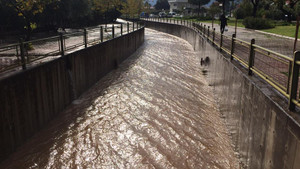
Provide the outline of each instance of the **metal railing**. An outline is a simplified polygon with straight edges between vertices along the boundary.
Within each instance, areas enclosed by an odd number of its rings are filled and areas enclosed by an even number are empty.
[[[250,43],[237,38],[235,34],[230,37],[215,31],[215,28],[212,29],[208,26],[202,23],[198,22],[193,22],[180,19],[178,20],[174,19],[156,18],[148,18],[147,21],[161,22],[173,24],[177,24],[189,27],[193,29],[199,33],[205,39],[211,43],[217,48],[221,51],[229,55],[231,60],[236,60],[244,67],[248,70],[248,75],[251,76],[255,74],[264,80],[272,86],[289,100],[289,109],[294,111],[296,106],[300,107],[299,77],[300,55],[300,51],[294,52],[294,58],[292,58],[274,51],[265,48],[255,44],[255,39],[252,39]]]
[[[109,26],[101,26],[88,28],[77,31],[73,33],[68,33],[62,34],[62,33],[57,36],[29,41],[24,42],[21,39],[19,43],[4,46],[0,46],[0,73],[4,73],[21,69],[25,70],[29,66],[34,65],[45,62],[75,51],[81,49],[89,47],[123,35],[134,31],[138,29],[143,27],[142,22],[141,21],[137,22],[130,22],[117,24],[113,24]]]

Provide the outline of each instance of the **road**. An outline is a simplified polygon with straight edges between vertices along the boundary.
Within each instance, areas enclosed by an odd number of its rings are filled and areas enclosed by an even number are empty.
[[[146,28],[145,44],[132,56],[120,65],[118,69],[113,71],[102,79],[63,112],[44,129],[37,134],[16,152],[0,165],[0,168],[181,168],[223,168],[227,169],[238,168],[238,161],[235,155],[229,135],[212,93],[212,89],[205,80],[205,75],[201,73],[203,69],[200,65],[200,57],[193,51],[193,47],[183,40],[170,35],[152,30]]]

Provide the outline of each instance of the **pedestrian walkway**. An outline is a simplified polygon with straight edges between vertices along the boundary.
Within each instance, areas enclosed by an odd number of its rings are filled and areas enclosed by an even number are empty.
[[[237,38],[246,41],[250,43],[251,39],[255,39],[255,43],[258,45],[273,51],[275,51],[281,54],[286,55],[290,57],[293,57],[294,42],[294,40],[276,36],[271,35],[259,32],[254,30],[243,28],[238,27],[237,30]],[[235,28],[231,26],[230,26],[227,32],[224,33],[224,35],[231,36],[235,33]],[[215,24],[216,31],[220,32],[219,30],[219,26]],[[297,50],[300,50],[300,42],[298,42],[297,45]]]

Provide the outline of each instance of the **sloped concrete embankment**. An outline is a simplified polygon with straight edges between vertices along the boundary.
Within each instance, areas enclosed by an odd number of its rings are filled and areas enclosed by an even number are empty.
[[[0,80],[0,161],[7,157],[11,152],[15,151],[17,147],[21,145],[63,110],[74,100],[94,84],[102,77],[117,66],[117,65],[136,51],[138,47],[142,45],[144,41],[144,28],[114,39],[67,55],[63,57],[33,68],[21,72],[15,75]]]
[[[255,76],[249,77],[245,69],[235,62],[230,61],[208,43],[194,30],[185,26],[147,21],[146,27],[161,31],[180,37],[188,41],[199,53],[199,57],[204,57],[209,56],[211,61],[209,67],[205,68],[209,70],[207,77],[208,81],[214,88],[216,99],[219,103],[220,109],[224,116],[233,141],[235,150],[239,153],[241,164],[245,168],[261,169],[270,168],[278,168],[300,169],[300,137],[299,114],[286,110],[287,104],[286,100],[283,98],[267,84]]]

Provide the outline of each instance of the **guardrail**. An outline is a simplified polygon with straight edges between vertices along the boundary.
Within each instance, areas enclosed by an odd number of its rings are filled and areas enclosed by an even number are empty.
[[[128,23],[115,24],[108,26],[103,26],[97,27],[87,28],[77,31],[73,33],[62,33],[57,36],[29,41],[24,42],[21,39],[19,43],[4,46],[0,46],[0,73],[22,69],[25,70],[30,65],[34,65],[45,62],[49,60],[52,60],[58,57],[63,56],[67,53],[73,52],[79,49],[86,48],[106,41],[123,35],[134,31],[142,27],[142,22],[126,22]]]
[[[296,106],[300,107],[299,84],[300,51],[294,52],[294,58],[292,58],[274,51],[262,47],[255,44],[255,39],[252,39],[250,43],[237,38],[235,34],[231,36],[227,36],[223,34],[216,32],[214,27],[212,30],[209,26],[199,22],[193,22],[180,19],[158,18],[146,18],[147,21],[162,22],[172,24],[177,24],[189,27],[193,29],[198,32],[201,36],[211,43],[217,48],[221,51],[224,52],[230,56],[230,59],[238,61],[240,64],[248,70],[248,75],[251,76],[255,74],[264,80],[289,100],[289,109],[294,111]]]

